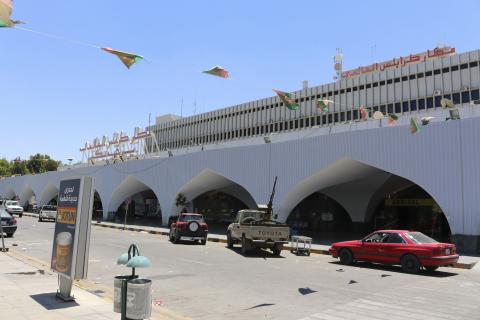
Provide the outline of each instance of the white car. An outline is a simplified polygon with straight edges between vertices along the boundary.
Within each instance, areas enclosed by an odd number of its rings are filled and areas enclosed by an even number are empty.
[[[5,200],[3,205],[8,213],[11,215],[16,214],[20,217],[22,217],[24,211],[22,207],[20,206],[18,201],[10,200]]]
[[[45,205],[43,206],[42,206],[39,212],[39,214],[38,221],[41,222],[44,220],[56,220],[57,212],[57,207],[52,205]]]

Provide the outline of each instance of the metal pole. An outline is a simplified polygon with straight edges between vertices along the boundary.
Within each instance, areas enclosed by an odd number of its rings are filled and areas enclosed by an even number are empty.
[[[126,279],[122,279],[122,283],[121,294],[122,292],[121,299],[121,320],[125,320],[127,319],[126,314],[127,294],[127,284],[128,280]]]
[[[2,241],[2,252],[6,252],[6,250],[4,240],[3,227],[1,223],[1,221],[0,222],[0,234]],[[0,219],[1,220],[1,217]]]
[[[125,230],[127,221],[127,218],[129,206],[129,202],[127,202],[125,216],[124,221],[124,225],[123,230]]]

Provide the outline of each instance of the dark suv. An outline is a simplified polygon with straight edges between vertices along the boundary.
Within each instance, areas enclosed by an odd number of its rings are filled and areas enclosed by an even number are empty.
[[[9,214],[5,209],[0,208],[0,222],[4,233],[6,233],[7,237],[13,237],[14,234],[17,229],[17,223],[16,219]]]
[[[183,213],[179,215],[177,220],[171,224],[170,228],[169,237],[171,242],[176,243],[181,240],[200,241],[204,245],[206,244],[208,232],[208,226],[205,222],[201,214],[187,213]]]

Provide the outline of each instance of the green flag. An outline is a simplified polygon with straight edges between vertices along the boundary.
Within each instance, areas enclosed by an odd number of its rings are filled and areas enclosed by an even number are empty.
[[[416,133],[420,131],[420,128],[417,122],[416,118],[414,118],[412,117],[410,121],[410,130],[412,134]]]
[[[321,112],[328,113],[329,111],[328,103],[333,103],[333,101],[324,99],[318,99],[317,102],[317,108],[319,108],[323,111]]]
[[[295,102],[295,101],[291,96],[290,94],[279,90],[272,89],[279,97],[286,107],[291,110],[295,110],[299,108],[299,104]]]

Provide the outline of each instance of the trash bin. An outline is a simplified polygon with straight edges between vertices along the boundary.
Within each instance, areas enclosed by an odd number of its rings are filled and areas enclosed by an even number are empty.
[[[151,315],[152,304],[151,299],[151,291],[152,281],[148,279],[132,279],[127,282],[127,299],[126,314],[127,318],[132,319],[148,319]]]
[[[119,313],[121,313],[122,291],[122,282],[125,281],[131,280],[133,278],[130,276],[116,276],[114,279],[114,312]]]

